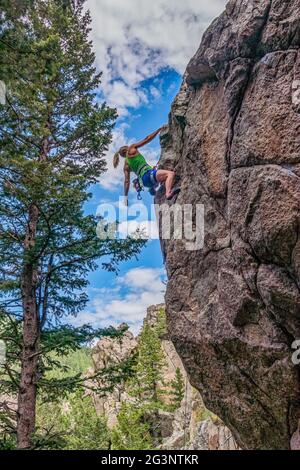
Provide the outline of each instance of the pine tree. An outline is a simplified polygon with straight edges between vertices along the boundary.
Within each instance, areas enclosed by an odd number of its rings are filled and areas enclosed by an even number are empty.
[[[157,321],[155,329],[159,338],[159,339],[163,339],[167,332],[166,315],[165,309],[164,308],[160,308],[157,313]]]
[[[151,424],[145,419],[145,415],[147,412],[147,407],[140,405],[142,404],[127,403],[123,403],[120,411],[118,415],[118,423],[112,431],[111,436],[113,450],[149,450],[153,449],[154,444],[151,432]]]
[[[154,408],[159,408],[161,404],[163,379],[163,370],[165,366],[165,361],[157,328],[153,327],[146,323],[144,326],[139,338],[137,364],[135,368],[135,373],[132,385],[132,393],[145,403],[147,403]]]
[[[123,428],[123,437],[124,441],[130,440],[132,436],[130,432],[125,430],[125,426],[126,420],[129,421],[128,414],[138,416],[140,425],[136,424],[136,430],[135,435],[136,439],[144,439],[144,426],[149,430],[153,446],[159,445],[161,438],[161,430],[159,424],[160,420],[159,415],[159,410],[165,408],[164,395],[165,395],[164,384],[164,368],[166,364],[162,348],[160,336],[163,330],[163,318],[161,314],[156,325],[150,325],[147,321],[145,324],[140,335],[138,343],[136,364],[133,368],[133,376],[128,386],[129,393],[132,395],[135,401],[130,409],[125,409],[118,419],[121,425],[119,418],[123,423],[119,428],[119,434]],[[148,446],[150,441],[146,440]]]
[[[171,406],[172,410],[175,410],[180,407],[182,401],[184,397],[185,391],[185,387],[184,378],[179,367],[177,368],[176,369],[175,377],[171,382],[171,389],[170,393],[171,397]]]
[[[84,10],[84,0],[71,1],[61,0],[32,0],[25,3],[26,14],[12,14],[12,2],[5,2],[1,17],[0,41],[1,45],[1,79],[5,81],[7,89],[7,101],[0,111],[0,311],[12,321],[11,329],[16,333],[14,359],[7,362],[6,374],[18,393],[17,420],[17,433],[18,449],[31,448],[35,427],[37,390],[42,387],[44,367],[51,367],[50,359],[43,357],[52,349],[61,352],[77,347],[92,332],[68,329],[65,325],[61,330],[58,323],[69,315],[75,315],[82,310],[87,301],[86,289],[88,273],[99,265],[99,259],[103,258],[102,267],[114,271],[120,262],[138,253],[142,245],[140,240],[99,240],[96,235],[97,218],[84,214],[83,207],[90,197],[90,185],[96,182],[105,169],[104,154],[111,140],[111,133],[116,117],[116,111],[98,103],[97,94],[101,77],[95,70],[92,46],[88,38],[91,18]]]
[[[66,400],[58,403],[44,404],[38,402],[37,415],[37,432],[35,438],[35,444],[38,449],[88,450],[97,450],[108,449],[110,444],[110,433],[103,417],[98,416],[91,397],[86,395],[82,390],[78,390],[74,393],[69,395]]]

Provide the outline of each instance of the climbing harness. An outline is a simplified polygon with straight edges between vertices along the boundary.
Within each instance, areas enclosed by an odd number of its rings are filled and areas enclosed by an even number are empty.
[[[133,180],[133,186],[137,192],[137,198],[138,200],[142,200],[141,192],[144,191],[144,188],[142,184],[142,179],[143,178],[139,177]],[[151,196],[155,196],[157,188],[158,188],[159,185],[160,184],[153,180],[153,185],[150,189],[149,187],[149,193]],[[156,167],[153,167],[153,169],[156,169]]]
[[[134,187],[137,192],[137,198],[138,200],[142,200],[142,198],[141,193],[144,189],[140,182],[139,178],[135,178],[137,179],[134,179],[133,184]]]
[[[138,170],[138,172],[137,173],[139,178],[142,178],[143,174],[142,172],[145,170],[148,170],[152,168],[146,163]]]

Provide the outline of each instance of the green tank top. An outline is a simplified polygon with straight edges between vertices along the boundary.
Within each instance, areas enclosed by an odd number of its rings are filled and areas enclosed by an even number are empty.
[[[134,172],[138,177],[142,178],[143,176],[147,171],[152,169],[152,168],[146,161],[144,157],[140,154],[139,154],[134,157],[130,158],[126,156],[126,161],[130,169],[130,171]]]

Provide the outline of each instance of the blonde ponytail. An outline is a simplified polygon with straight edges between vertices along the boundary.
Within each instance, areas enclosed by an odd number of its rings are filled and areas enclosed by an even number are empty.
[[[114,168],[117,168],[119,164],[120,160],[120,156],[125,157],[127,154],[128,146],[123,146],[116,152],[113,158],[113,164]]]
[[[120,161],[120,157],[119,152],[120,151],[116,152],[113,158],[113,167],[116,168],[118,167]]]

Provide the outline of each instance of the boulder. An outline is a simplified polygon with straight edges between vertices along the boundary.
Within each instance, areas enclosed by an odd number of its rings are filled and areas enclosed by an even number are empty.
[[[190,384],[199,391],[207,408],[217,415],[232,432],[239,447],[246,449],[289,449],[298,439],[298,423],[300,416],[300,368],[292,362],[292,342],[300,337],[300,109],[300,0],[230,0],[224,13],[215,20],[204,35],[200,47],[188,65],[180,91],[172,106],[168,124],[162,135],[161,166],[174,169],[182,185],[176,204],[204,205],[204,247],[193,251],[187,250],[185,240],[160,240],[168,274],[166,305],[169,336],[186,369]],[[163,189],[155,197],[158,204],[166,202]]]

